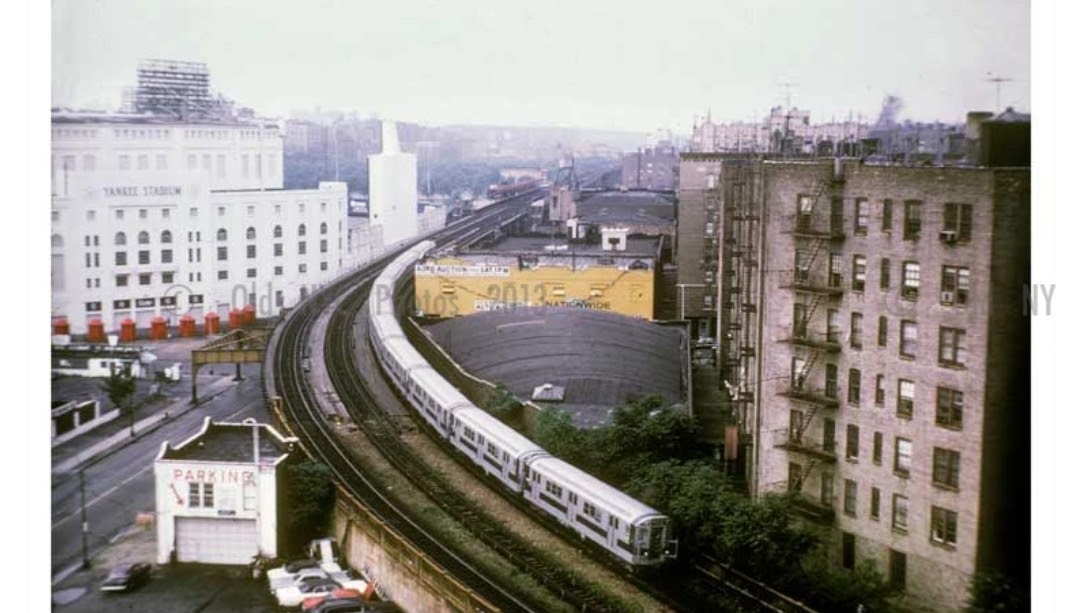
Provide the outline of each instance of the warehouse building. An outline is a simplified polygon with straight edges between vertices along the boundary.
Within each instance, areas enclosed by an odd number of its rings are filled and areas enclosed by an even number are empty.
[[[602,227],[598,242],[572,241],[560,237],[524,236],[505,237],[492,244],[449,255],[436,254],[415,265],[415,292],[416,310],[428,316],[441,317],[461,316],[486,311],[527,307],[570,308],[602,310],[645,319],[653,319],[657,265],[663,240],[659,238],[631,237],[625,227]]]
[[[279,501],[283,494],[284,468],[293,451],[297,439],[283,437],[270,426],[250,419],[240,423],[216,423],[207,417],[200,432],[174,447],[165,441],[154,463],[157,521],[157,563],[163,564],[171,561],[216,564],[249,564],[257,553],[272,558],[278,555],[278,523]]]

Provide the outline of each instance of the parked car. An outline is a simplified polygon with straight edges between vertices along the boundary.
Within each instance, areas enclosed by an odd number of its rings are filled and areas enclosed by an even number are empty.
[[[369,608],[372,603],[367,603],[362,599],[348,598],[346,599],[330,600],[322,602],[313,609],[311,613],[363,613],[373,609]]]
[[[299,607],[304,600],[311,597],[329,594],[341,586],[337,583],[329,579],[316,580],[318,581],[303,582],[296,586],[286,587],[277,590],[275,593],[279,606],[287,608],[295,607]]]
[[[288,561],[283,566],[268,570],[266,574],[268,581],[272,582],[277,579],[294,575],[304,568],[315,568],[319,566],[319,562],[311,558],[302,558]]]
[[[292,575],[284,576],[270,582],[270,592],[275,594],[278,590],[290,587],[296,587],[304,583],[323,580],[333,580],[331,576],[324,570],[318,567],[312,568],[305,568]]]
[[[305,599],[302,603],[300,611],[309,612],[314,609],[323,602],[347,599],[363,599],[363,593],[358,590],[344,587],[336,589],[329,594],[310,597]]]
[[[100,586],[100,590],[106,592],[122,592],[134,589],[149,580],[151,569],[151,565],[147,563],[128,563],[113,568]]]

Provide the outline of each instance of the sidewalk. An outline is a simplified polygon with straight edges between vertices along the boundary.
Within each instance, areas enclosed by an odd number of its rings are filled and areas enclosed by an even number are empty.
[[[121,416],[94,430],[54,448],[52,454],[52,474],[68,473],[91,461],[103,456],[157,429],[160,425],[177,416],[210,400],[230,387],[238,384],[230,376],[223,376],[200,387],[200,400],[198,405],[192,405],[189,398],[176,399],[147,417],[137,420],[134,425],[135,436],[131,436],[131,428],[127,419]]]

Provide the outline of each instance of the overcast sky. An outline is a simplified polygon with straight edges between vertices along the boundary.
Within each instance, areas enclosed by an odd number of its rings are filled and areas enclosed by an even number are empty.
[[[247,2],[217,0],[54,0],[52,20],[53,105],[116,108],[122,87],[133,84],[139,58],[166,58],[207,62],[212,88],[263,114],[284,116],[294,109],[339,109],[428,124],[465,123],[574,126],[644,131],[666,128],[687,132],[694,116],[710,108],[714,120],[756,120],[785,98],[784,82],[791,82],[791,104],[810,109],[813,122],[860,115],[872,121],[886,92],[898,94],[905,102],[902,118],[959,121],[969,109],[994,110],[995,92],[987,73],[1015,79],[1002,85],[1001,104],[1030,109],[1030,3],[1024,0],[914,0],[886,2],[860,0],[530,1],[395,0],[391,2],[266,0]]]

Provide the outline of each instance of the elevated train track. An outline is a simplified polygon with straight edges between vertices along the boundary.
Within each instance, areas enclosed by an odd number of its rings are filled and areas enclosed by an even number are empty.
[[[344,409],[390,463],[472,532],[475,537],[517,565],[577,609],[592,611],[617,610],[618,604],[577,579],[574,574],[535,556],[531,548],[496,522],[486,520],[486,513],[448,486],[399,439],[397,426],[378,406],[374,396],[356,368],[352,343],[354,321],[381,269],[400,253],[402,248],[321,289],[292,310],[278,326],[270,340],[264,371],[268,395],[283,398],[282,408],[289,425],[308,455],[330,466],[340,487],[413,545],[426,553],[447,575],[456,578],[472,592],[471,610],[536,611],[543,607],[516,594],[514,587],[498,585],[481,571],[442,544],[381,493],[380,489],[367,479],[333,432],[333,427],[324,414],[302,366],[315,321],[325,309],[331,308],[324,349],[324,357],[328,374]],[[807,612],[811,610],[749,579],[711,562],[679,565],[683,572],[690,571],[701,581],[730,594],[746,610]],[[537,196],[534,192],[500,203],[444,229],[433,237],[439,248],[473,234],[522,208]],[[678,587],[658,589],[638,579],[634,582],[680,609],[694,610],[695,603],[687,603]]]

